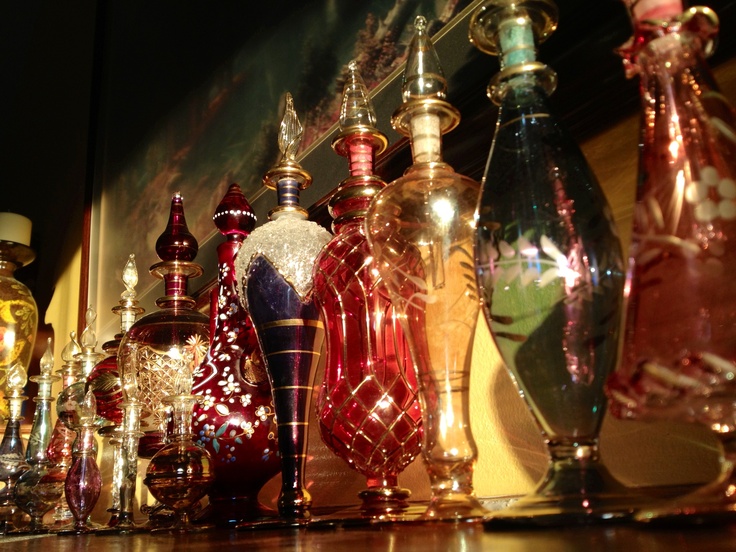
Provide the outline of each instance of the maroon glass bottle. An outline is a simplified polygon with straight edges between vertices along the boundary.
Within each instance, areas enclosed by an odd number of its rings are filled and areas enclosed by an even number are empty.
[[[255,227],[256,219],[251,207],[237,184],[232,184],[215,211],[213,221],[226,240],[218,245],[218,286],[212,291],[210,306],[211,342],[201,366],[195,370],[193,392],[203,398],[194,406],[193,429],[197,444],[208,450],[217,477],[209,492],[211,519],[218,526],[232,526],[243,521],[260,517],[269,513],[258,501],[258,494],[263,485],[280,471],[280,465],[271,390],[257,338],[249,315],[240,303],[233,262],[242,242]]]

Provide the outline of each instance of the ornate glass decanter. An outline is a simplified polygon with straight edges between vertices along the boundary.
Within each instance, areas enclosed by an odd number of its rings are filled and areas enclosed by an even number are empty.
[[[280,516],[288,521],[310,518],[311,498],[304,485],[308,423],[314,377],[324,338],[324,326],[312,295],[314,262],[321,249],[331,238],[329,232],[307,219],[307,211],[298,204],[299,192],[311,183],[311,176],[294,160],[303,132],[295,111],[291,95],[287,93],[285,111],[279,132],[279,147],[282,154],[281,162],[264,175],[264,185],[278,191],[279,205],[269,212],[269,222],[258,228],[244,241],[237,255],[235,264],[237,280],[242,286],[241,300],[253,321],[264,358],[271,386],[277,422],[278,441],[282,470],[282,483],[278,504]]]
[[[430,479],[432,494],[429,507],[423,516],[428,519],[459,519],[481,516],[486,513],[475,497],[472,479],[477,450],[470,428],[468,391],[472,347],[480,306],[475,284],[473,266],[474,213],[480,187],[475,181],[456,173],[442,159],[441,135],[453,129],[460,120],[460,113],[445,100],[447,86],[435,50],[426,33],[426,20],[420,16],[415,21],[416,32],[411,44],[402,87],[403,103],[392,117],[392,126],[411,139],[413,163],[400,178],[392,182],[375,196],[366,215],[367,238],[378,269],[390,293],[394,309],[399,313],[417,376],[423,411],[423,456]]]
[[[616,365],[623,294],[624,268],[620,243],[604,193],[576,143],[551,110],[548,98],[556,86],[556,72],[536,59],[535,41],[544,41],[556,28],[558,12],[552,0],[521,1],[489,0],[475,10],[470,23],[470,41],[483,52],[499,56],[501,69],[488,86],[488,96],[500,107],[477,213],[476,264],[485,316],[501,356],[539,426],[550,456],[547,474],[533,492],[491,518],[496,521],[548,524],[611,520],[632,514],[634,499],[600,462],[597,439],[606,408],[605,381]]]
[[[375,128],[375,114],[356,63],[351,62],[344,92],[340,121],[341,132],[333,142],[333,150],[349,159],[350,176],[339,185],[329,204],[335,236],[317,258],[314,277],[315,297],[321,307],[327,328],[325,374],[318,399],[317,409],[322,439],[328,447],[351,467],[366,477],[367,489],[361,492],[363,515],[373,517],[398,515],[407,508],[410,490],[398,487],[397,476],[419,454],[421,447],[421,411],[416,394],[416,378],[403,332],[382,280],[375,269],[365,236],[364,219],[370,201],[386,184],[373,173],[373,160],[387,145],[387,138]]]
[[[64,423],[63,417],[58,416],[47,449],[47,456],[50,463],[66,474],[72,462],[72,446],[76,436],[75,431]],[[63,399],[69,386],[76,384],[82,377],[82,368],[78,358],[82,350],[81,346],[78,341],[76,331],[71,331],[70,340],[62,350],[61,357],[63,362],[61,368],[56,372],[60,375],[62,382],[62,389],[59,398]],[[71,523],[73,516],[67,505],[66,499],[62,496],[55,508],[53,517],[54,523],[52,527],[62,528]]]
[[[189,231],[185,220],[182,196],[177,192],[172,197],[169,220],[166,228],[156,241],[156,251],[161,261],[150,268],[151,273],[164,281],[165,295],[155,301],[159,309],[147,314],[136,321],[122,338],[119,350],[119,365],[131,365],[137,371],[138,397],[143,406],[139,428],[145,434],[140,438],[139,455],[144,458],[149,458],[165,444],[168,409],[161,400],[174,392],[174,382],[178,373],[183,371],[189,374],[201,363],[209,345],[209,320],[207,316],[194,309],[195,301],[187,295],[187,284],[189,279],[203,274],[201,266],[193,262],[198,252],[198,243]],[[134,351],[136,356],[128,358]]]
[[[171,405],[172,411],[173,429],[168,438],[168,443],[153,456],[148,466],[144,482],[155,499],[176,512],[178,519],[174,526],[155,530],[168,531],[178,533],[186,533],[211,528],[212,526],[191,524],[189,513],[192,509],[207,493],[214,480],[211,458],[207,450],[195,444],[192,429],[192,412],[194,405],[200,397],[192,395],[192,376],[180,370],[175,383],[174,394],[163,398],[164,403]]]
[[[0,215],[0,392],[7,396],[9,392],[7,381],[10,368],[18,364],[27,368],[31,361],[37,331],[38,311],[36,303],[28,287],[14,277],[14,271],[32,262],[35,258],[35,253],[30,247],[31,230],[32,224],[30,220],[19,214],[3,212]],[[7,403],[0,401],[0,417],[8,418]]]
[[[699,522],[723,517],[733,521],[736,510],[736,408],[736,388],[733,377],[736,372],[736,288],[730,279],[736,268],[736,110],[719,91],[704,57],[712,51],[718,30],[718,18],[710,8],[694,7],[683,12],[681,2],[648,2],[630,3],[635,36],[621,50],[629,77],[639,76],[642,103],[639,172],[626,289],[627,306],[621,365],[609,382],[612,413],[620,418],[643,420],[662,419],[702,424],[711,429],[723,444],[722,473],[718,480],[659,509],[642,511],[638,518],[647,521]]]
[[[60,377],[52,373],[54,363],[51,338],[49,338],[47,348],[40,362],[40,376],[31,376],[30,380],[38,384],[37,396],[33,400],[37,402],[26,452],[26,461],[31,468],[21,475],[16,484],[14,491],[14,499],[17,506],[31,517],[29,527],[12,532],[44,533],[48,531],[43,522],[43,516],[55,506],[62,495],[66,473],[49,462],[47,455],[47,449],[52,431],[51,419],[52,387],[53,382],[58,381]]]
[[[7,376],[7,394],[5,398],[8,404],[9,416],[0,446],[0,480],[5,484],[0,494],[0,534],[11,528],[18,512],[13,496],[16,483],[21,474],[29,467],[24,458],[24,447],[20,429],[23,418],[22,411],[22,404],[28,397],[24,395],[24,388],[27,382],[27,374],[22,364],[18,362],[9,369]]]
[[[66,499],[74,518],[73,527],[67,531],[60,531],[59,534],[79,534],[91,532],[96,528],[89,523],[88,518],[99,498],[102,486],[102,479],[96,459],[97,449],[95,439],[95,432],[104,419],[97,416],[95,393],[90,389],[82,396],[77,404],[77,411],[74,416],[74,428],[77,436],[73,448],[73,461],[67,473],[64,488]]]
[[[108,438],[113,451],[113,481],[111,487],[112,504],[108,511],[112,514],[107,526],[114,526],[117,522],[117,516],[120,506],[119,490],[122,480],[122,463],[121,450],[124,412],[121,404],[123,400],[123,391],[118,365],[118,351],[122,338],[144,309],[138,305],[136,287],[138,280],[138,273],[134,254],[130,254],[122,273],[122,280],[125,287],[118,305],[112,308],[112,312],[120,317],[120,332],[115,335],[113,339],[104,343],[102,347],[107,356],[96,364],[87,378],[87,387],[94,393],[98,417],[110,423],[99,429],[100,436]]]
[[[211,343],[202,365],[194,371],[193,393],[202,396],[202,401],[194,405],[193,429],[197,437],[197,443],[209,452],[217,476],[209,493],[210,517],[217,526],[229,526],[264,515],[267,510],[258,503],[258,494],[262,486],[280,471],[271,390],[254,328],[249,316],[240,303],[234,266],[234,259],[243,241],[255,227],[256,219],[251,207],[237,184],[232,184],[215,211],[213,219],[220,233],[227,239],[218,246],[218,287],[212,291],[210,305]]]

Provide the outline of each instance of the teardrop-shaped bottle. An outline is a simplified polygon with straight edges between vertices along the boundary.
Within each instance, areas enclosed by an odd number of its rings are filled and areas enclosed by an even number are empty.
[[[333,142],[333,149],[349,160],[350,176],[340,183],[329,203],[335,236],[320,253],[315,266],[315,296],[322,309],[327,331],[325,373],[317,402],[317,409],[322,439],[331,450],[367,479],[367,488],[360,493],[362,515],[372,517],[398,515],[408,507],[409,490],[398,487],[398,475],[419,454],[421,445],[421,411],[417,397],[417,386],[406,340],[382,279],[375,268],[365,235],[364,220],[370,200],[386,185],[373,171],[373,161],[387,146],[387,138],[375,128],[375,114],[355,61],[350,64],[344,91],[340,122],[341,132]]]
[[[413,163],[400,178],[390,183],[373,198],[365,219],[367,239],[378,269],[390,293],[393,306],[399,313],[417,377],[423,412],[423,457],[430,480],[432,496],[424,517],[428,519],[460,519],[481,517],[487,513],[475,497],[472,477],[478,451],[470,428],[469,387],[472,347],[480,306],[473,271],[474,214],[479,190],[478,183],[456,172],[442,160],[441,136],[459,124],[460,114],[446,99],[447,85],[436,52],[426,32],[426,20],[420,15],[415,22],[415,33],[407,60],[402,91],[404,101],[391,118],[393,127],[411,139]]]

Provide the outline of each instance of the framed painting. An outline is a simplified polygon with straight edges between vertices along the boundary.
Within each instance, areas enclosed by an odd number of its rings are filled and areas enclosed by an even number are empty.
[[[98,311],[97,333],[101,343],[119,331],[119,322],[111,312],[124,288],[120,276],[129,254],[135,254],[140,277],[137,289],[141,305],[150,313],[163,289],[161,283],[145,273],[157,260],[155,241],[165,227],[172,193],[182,192],[188,226],[201,245],[196,261],[204,267],[204,275],[190,283],[190,295],[201,295],[216,279],[216,246],[221,240],[210,218],[231,182],[238,182],[262,223],[277,198],[261,186],[262,175],[278,160],[277,136],[285,93],[290,91],[305,131],[299,160],[314,177],[314,184],[303,193],[301,202],[318,216],[323,201],[347,173],[347,165],[329,146],[336,131],[346,65],[355,59],[375,101],[380,127],[395,143],[400,141],[390,127],[390,113],[401,103],[400,85],[402,66],[417,14],[428,18],[430,33],[439,40],[468,15],[471,0],[364,0],[359,2],[305,1],[296,6],[281,0],[259,5],[257,18],[243,2],[189,3],[131,1],[105,3],[101,9],[100,98],[89,236],[88,303]],[[452,48],[444,61],[451,73],[467,48]]]

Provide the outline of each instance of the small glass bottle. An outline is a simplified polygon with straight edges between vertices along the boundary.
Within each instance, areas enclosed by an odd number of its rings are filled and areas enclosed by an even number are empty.
[[[94,531],[95,527],[90,524],[88,518],[99,498],[102,486],[102,478],[96,459],[96,451],[95,432],[104,419],[97,416],[96,402],[94,392],[88,389],[78,405],[77,423],[75,429],[77,437],[74,443],[73,452],[73,460],[66,477],[64,489],[67,502],[74,518],[73,527],[67,531],[60,531],[59,534],[82,534]]]
[[[478,451],[470,427],[469,389],[472,348],[480,307],[473,271],[474,213],[480,188],[478,183],[456,172],[442,160],[442,135],[456,127],[461,113],[446,101],[447,84],[435,50],[426,32],[426,19],[419,15],[415,21],[415,34],[411,43],[402,85],[403,104],[393,113],[392,126],[411,140],[413,163],[402,176],[390,183],[373,198],[366,216],[366,235],[378,269],[390,293],[393,306],[399,312],[417,376],[423,411],[423,457],[430,480],[431,494],[430,504],[423,516],[427,519],[465,519],[481,517],[487,513],[475,496],[472,477]]]
[[[168,443],[153,456],[147,468],[144,482],[155,499],[175,512],[178,518],[174,526],[152,530],[152,532],[163,531],[177,533],[186,533],[211,529],[213,525],[192,524],[190,520],[190,512],[207,494],[214,480],[214,472],[210,454],[203,448],[195,444],[192,429],[192,413],[194,405],[200,397],[192,395],[192,377],[182,371],[178,373],[173,395],[164,397],[163,401],[172,408],[172,430],[168,438]]]
[[[52,373],[54,362],[52,350],[52,339],[48,338],[47,348],[40,362],[40,376],[31,376],[30,380],[38,384],[37,396],[33,400],[37,403],[26,452],[26,461],[30,467],[17,481],[14,492],[14,499],[17,506],[31,517],[30,524],[25,528],[12,531],[12,533],[46,533],[48,529],[43,522],[44,515],[55,507],[62,495],[66,473],[48,461],[47,450],[52,431],[51,418],[52,384],[61,378]]]
[[[213,220],[220,233],[227,238],[218,245],[218,286],[212,290],[210,306],[211,336],[210,346],[202,364],[195,370],[193,392],[203,397],[194,407],[193,427],[199,445],[204,447],[210,454],[217,477],[209,493],[209,518],[218,526],[225,527],[272,514],[258,502],[258,492],[280,469],[275,419],[270,385],[252,321],[240,302],[234,268],[234,259],[243,241],[255,227],[256,219],[251,207],[237,184],[232,184],[214,212]]]
[[[29,398],[24,395],[24,388],[27,382],[27,374],[22,364],[18,362],[12,366],[8,372],[6,400],[8,404],[9,416],[0,446],[0,481],[5,484],[0,494],[0,534],[12,528],[18,509],[15,504],[13,496],[16,483],[21,474],[29,467],[24,458],[24,447],[20,429],[23,418],[22,411],[22,403]]]
[[[187,227],[181,194],[177,192],[172,197],[168,225],[156,241],[156,251],[161,261],[150,268],[151,273],[164,281],[164,295],[155,301],[159,309],[139,318],[128,330],[122,338],[119,350],[119,365],[131,365],[137,372],[138,396],[143,408],[140,421],[140,429],[144,434],[139,441],[139,456],[149,458],[165,445],[165,437],[168,420],[163,398],[174,393],[174,382],[179,372],[191,373],[202,362],[209,345],[209,320],[207,316],[195,309],[195,300],[187,294],[188,279],[202,275],[202,266],[193,262],[198,252],[198,243]]]
[[[310,517],[311,498],[306,490],[304,478],[309,420],[313,383],[324,338],[324,327],[318,307],[313,298],[313,268],[316,257],[331,236],[324,228],[308,220],[306,210],[299,205],[299,191],[311,183],[312,177],[294,160],[304,131],[294,109],[292,96],[287,93],[285,110],[279,133],[279,147],[282,153],[282,160],[264,175],[264,185],[278,191],[279,205],[269,212],[269,222],[254,230],[243,243],[236,258],[236,276],[241,289],[241,301],[252,318],[264,357],[271,385],[277,422],[278,440],[282,469],[282,483],[278,504],[280,516],[285,520],[293,520],[297,523]]]
[[[410,491],[398,486],[398,475],[421,451],[421,411],[417,397],[417,383],[403,331],[382,280],[375,268],[365,235],[364,220],[370,201],[386,184],[373,173],[373,161],[387,146],[387,138],[375,128],[375,114],[355,61],[350,64],[344,92],[340,120],[340,133],[333,142],[333,150],[349,159],[350,176],[340,183],[329,203],[335,236],[321,252],[315,263],[315,296],[322,309],[327,328],[325,374],[317,401],[317,409],[322,439],[331,450],[367,479],[367,488],[360,493],[362,516],[381,518],[398,516],[407,509]]]

